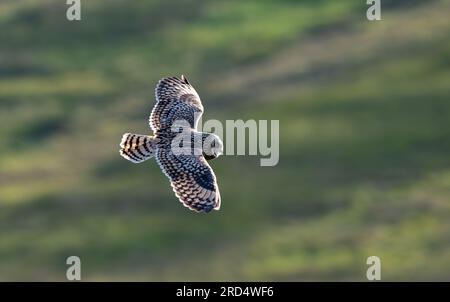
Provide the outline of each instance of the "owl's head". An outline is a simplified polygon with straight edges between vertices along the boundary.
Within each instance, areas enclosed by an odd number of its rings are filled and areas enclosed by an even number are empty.
[[[214,159],[218,157],[223,154],[223,143],[220,138],[220,137],[214,134],[208,134],[204,140],[203,141],[203,156],[208,160]]]

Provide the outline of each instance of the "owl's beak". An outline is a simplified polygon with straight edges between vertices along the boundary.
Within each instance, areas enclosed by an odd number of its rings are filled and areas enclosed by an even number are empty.
[[[220,157],[218,156],[222,155],[222,150],[219,149],[221,148],[213,148],[212,150],[215,157]]]

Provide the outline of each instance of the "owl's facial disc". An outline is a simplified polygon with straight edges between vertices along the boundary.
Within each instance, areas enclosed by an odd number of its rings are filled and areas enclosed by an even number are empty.
[[[223,144],[221,140],[218,136],[214,134],[210,134],[206,140],[205,141],[205,145],[203,146],[205,154],[213,158],[216,158],[223,154]]]
[[[215,139],[213,140],[212,149],[213,154],[217,157],[218,157],[223,154],[223,143],[219,137],[215,135]]]

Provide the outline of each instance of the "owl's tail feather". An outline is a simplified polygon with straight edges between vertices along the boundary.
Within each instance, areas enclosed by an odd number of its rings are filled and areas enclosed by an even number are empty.
[[[155,141],[154,137],[143,135],[137,134],[125,133],[122,138],[120,145],[120,155],[126,159],[134,163],[140,163],[145,161],[153,157],[155,149]]]

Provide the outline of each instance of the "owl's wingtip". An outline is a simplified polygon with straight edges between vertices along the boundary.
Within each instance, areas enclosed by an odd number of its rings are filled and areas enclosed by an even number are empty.
[[[181,77],[181,81],[185,83],[190,85],[190,84],[187,78],[182,74]]]

